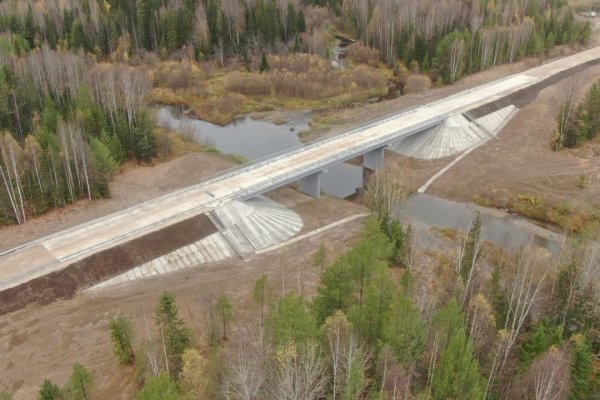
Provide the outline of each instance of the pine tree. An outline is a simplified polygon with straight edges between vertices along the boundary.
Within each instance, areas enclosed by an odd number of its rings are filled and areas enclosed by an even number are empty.
[[[471,270],[477,261],[478,260],[474,259],[477,255],[476,250],[477,241],[481,234],[481,222],[480,215],[478,212],[475,219],[471,224],[466,240],[464,254],[461,260],[461,264],[460,271],[463,283],[466,284],[471,274]]]
[[[307,303],[305,299],[293,293],[289,293],[274,304],[267,318],[266,325],[273,341],[275,345],[285,345],[291,342],[298,344],[304,343],[317,336],[317,325],[314,318],[308,309]]]
[[[578,124],[580,112],[574,104],[574,99],[569,99],[571,100],[564,101],[560,108],[559,112],[556,119],[556,131],[555,150],[559,150],[562,146],[570,148],[574,147],[577,145],[579,134]]]
[[[71,377],[63,390],[67,398],[77,400],[88,400],[92,398],[92,393],[93,377],[80,363],[75,363]]]
[[[318,323],[322,324],[328,316],[333,314],[337,310],[347,311],[352,303],[353,286],[350,279],[350,274],[347,260],[345,256],[341,256],[334,263],[325,270],[320,285],[317,290],[317,294],[313,301],[313,307]]]
[[[176,383],[167,373],[162,373],[157,376],[152,376],[147,379],[143,388],[136,396],[136,400],[180,400],[180,394]]]
[[[230,302],[226,294],[221,294],[217,299],[216,306],[219,317],[221,321],[222,329],[222,339],[227,341],[227,328],[233,316],[233,307]]]
[[[417,360],[423,351],[426,337],[425,323],[421,320],[418,309],[411,299],[405,294],[404,290],[399,289],[389,310],[386,314],[384,328],[384,334],[385,342],[389,344],[393,350],[399,362],[405,364],[409,364]]]
[[[544,50],[544,41],[537,32],[534,32],[529,41],[527,52],[527,54],[534,56],[539,56],[543,54]]]
[[[38,394],[38,400],[59,400],[61,395],[61,390],[57,384],[47,379],[45,379],[41,388]]]
[[[473,354],[472,345],[466,334],[464,326],[461,326],[450,338],[446,348],[441,352],[439,364],[435,370],[435,374],[432,381],[432,400],[460,399],[468,399],[473,400],[482,399],[482,377],[479,370],[479,365]]]
[[[131,364],[134,359],[134,353],[132,345],[133,335],[133,331],[128,320],[121,316],[111,320],[110,327],[111,338],[114,346],[114,352],[120,363],[127,364]]]
[[[404,252],[404,245],[406,237],[406,234],[400,222],[396,219],[391,217],[386,213],[381,219],[380,223],[382,231],[383,231],[392,245],[393,249],[390,262],[396,265],[400,264],[403,260]]]
[[[384,334],[384,326],[386,319],[387,313],[394,298],[394,284],[389,270],[386,265],[381,264],[375,272],[371,273],[364,291],[362,302],[356,303],[354,307],[349,311],[349,318],[358,333],[368,346],[377,346],[382,342]]]
[[[267,280],[267,276],[263,274],[256,282],[253,291],[253,297],[259,308],[260,323],[261,329],[264,325],[264,309],[270,289]]]

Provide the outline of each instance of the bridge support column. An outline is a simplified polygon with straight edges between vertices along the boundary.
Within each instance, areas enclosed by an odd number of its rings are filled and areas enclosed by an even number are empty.
[[[307,176],[300,179],[300,191],[311,196],[315,198],[319,198],[320,196],[321,186],[320,182],[323,171],[319,171]]]
[[[384,167],[384,150],[386,146],[382,146],[384,147],[377,148],[368,152],[363,155],[363,166],[371,170],[377,171]]]

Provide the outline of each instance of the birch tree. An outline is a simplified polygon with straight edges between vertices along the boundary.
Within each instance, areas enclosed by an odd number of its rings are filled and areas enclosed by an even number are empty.
[[[1,158],[0,173],[5,190],[7,194],[15,219],[18,224],[24,223],[26,219],[25,213],[23,189],[21,181],[22,161],[22,152],[20,147],[13,137],[6,131],[0,139],[0,154]]]
[[[503,370],[520,333],[533,307],[539,299],[540,292],[543,287],[549,270],[541,265],[535,256],[534,249],[524,249],[518,254],[511,270],[506,271],[505,289],[509,303],[508,312],[502,334],[503,338],[496,349],[488,377],[484,398],[487,398],[494,383],[497,374]]]

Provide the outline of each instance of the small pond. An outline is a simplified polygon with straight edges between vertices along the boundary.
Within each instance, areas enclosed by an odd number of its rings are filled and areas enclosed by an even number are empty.
[[[225,126],[221,126],[204,121],[188,117],[179,110],[171,107],[160,107],[157,113],[157,125],[177,131],[191,138],[199,143],[213,146],[223,153],[241,155],[249,161],[256,160],[298,146],[302,144],[296,134],[309,128],[308,123],[311,117],[311,113],[303,113],[281,125],[265,121],[255,120],[248,117],[235,121]],[[342,198],[347,197],[355,193],[358,188],[362,187],[362,167],[346,164],[339,164],[331,167],[321,177],[322,190],[327,193]]]

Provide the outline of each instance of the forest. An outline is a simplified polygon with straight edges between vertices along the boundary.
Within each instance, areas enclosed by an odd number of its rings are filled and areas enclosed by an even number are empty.
[[[388,98],[419,87],[423,80],[450,83],[469,73],[529,56],[541,56],[557,44],[586,43],[590,34],[589,24],[577,22],[564,0],[453,0],[441,1],[265,0],[8,0],[0,3],[0,224],[21,223],[47,210],[80,200],[109,196],[109,182],[124,161],[150,162],[160,150],[169,150],[167,135],[159,133],[153,121],[152,102],[192,107],[196,114],[222,124],[247,110],[330,105],[340,107],[372,98]],[[349,48],[350,65],[343,72],[329,65],[330,51],[340,33],[359,40]],[[387,80],[396,84],[395,88],[386,87]]]
[[[445,256],[429,257],[414,248],[411,230],[382,214],[370,218],[354,246],[323,268],[315,296],[307,296],[299,287],[286,287],[264,275],[256,281],[249,300],[255,304],[248,315],[240,315],[226,293],[207,295],[205,303],[194,305],[204,316],[203,332],[191,330],[179,316],[175,295],[163,292],[153,314],[116,316],[105,333],[112,338],[116,363],[135,366],[140,384],[138,400],[229,399],[436,399],[495,399],[578,400],[597,398],[600,394],[600,371],[594,359],[600,348],[599,294],[595,275],[598,262],[598,243],[574,238],[565,243],[560,260],[553,261],[532,247],[524,247],[515,254],[506,253],[486,241],[478,216],[466,232],[457,232],[451,241],[451,250]],[[72,377],[62,387],[47,379],[39,390],[39,400],[93,399],[94,381],[83,365],[75,364]],[[317,247],[313,261],[318,270],[326,258],[326,247]]]
[[[564,147],[569,148],[573,148],[587,141],[594,139],[600,132],[600,81],[596,81],[587,91],[583,100],[577,104],[574,90],[568,91],[565,95],[565,99],[561,105],[557,114],[553,136],[553,149],[558,150]]]

